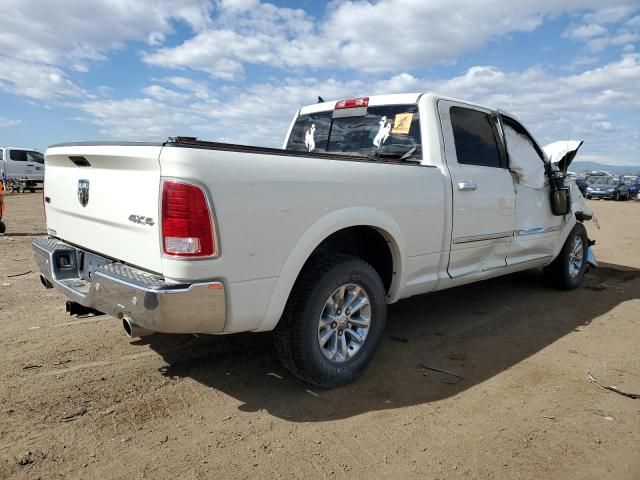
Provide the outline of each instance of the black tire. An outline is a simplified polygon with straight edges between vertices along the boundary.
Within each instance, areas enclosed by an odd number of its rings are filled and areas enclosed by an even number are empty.
[[[6,226],[1,220],[0,222],[0,234],[4,234],[6,231]]]
[[[302,272],[291,294],[283,315],[274,333],[275,347],[284,366],[293,374],[307,383],[324,388],[332,388],[350,383],[359,377],[372,359],[381,340],[385,325],[386,315],[386,294],[381,278],[371,265],[359,258],[345,255],[318,258]],[[355,284],[362,288],[368,297],[370,306],[370,321],[368,333],[361,347],[352,357],[340,363],[329,360],[322,352],[318,339],[318,325],[327,300],[339,287],[348,284]]]
[[[592,199],[591,198],[591,197],[587,195],[584,197],[588,200]]]
[[[621,198],[620,193],[619,191],[616,191],[614,198],[615,201],[620,201]]]
[[[582,223],[577,223],[572,230],[564,244],[560,253],[554,261],[544,269],[545,276],[551,285],[564,290],[572,290],[578,287],[582,283],[587,267],[587,259],[588,239],[586,229]],[[576,275],[572,275],[570,271],[570,264],[575,238],[579,238],[582,243],[582,258],[581,263]]]

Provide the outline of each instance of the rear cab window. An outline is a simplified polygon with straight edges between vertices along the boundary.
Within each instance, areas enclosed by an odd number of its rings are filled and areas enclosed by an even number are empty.
[[[350,116],[348,110],[332,110],[299,115],[294,122],[286,147],[287,150],[346,154],[349,155],[368,156],[376,154],[402,156],[416,146],[411,158],[421,158],[420,147],[421,137],[419,111],[417,104],[369,106],[358,114]]]

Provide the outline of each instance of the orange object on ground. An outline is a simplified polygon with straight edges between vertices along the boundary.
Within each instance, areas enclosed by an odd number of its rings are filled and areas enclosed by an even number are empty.
[[[4,185],[2,180],[0,180],[0,220],[1,220],[5,209],[4,198]]]

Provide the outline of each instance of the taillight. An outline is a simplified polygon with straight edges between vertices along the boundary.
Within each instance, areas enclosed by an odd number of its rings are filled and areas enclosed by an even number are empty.
[[[162,232],[163,252],[168,255],[182,257],[214,257],[218,255],[218,245],[213,217],[206,192],[201,186],[183,181],[166,179],[162,183]]]
[[[361,98],[356,98],[341,100],[337,102],[334,108],[337,109],[355,108],[360,107],[367,107],[369,102],[369,97],[359,97]]]

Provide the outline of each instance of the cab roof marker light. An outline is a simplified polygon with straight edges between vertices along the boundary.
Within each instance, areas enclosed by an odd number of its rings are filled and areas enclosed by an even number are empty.
[[[369,97],[357,97],[359,98],[354,98],[341,100],[337,102],[334,108],[337,110],[342,109],[354,108],[363,107],[367,107],[369,103]]]

